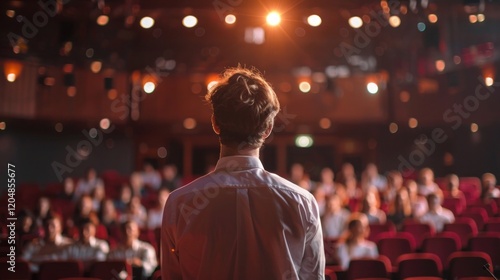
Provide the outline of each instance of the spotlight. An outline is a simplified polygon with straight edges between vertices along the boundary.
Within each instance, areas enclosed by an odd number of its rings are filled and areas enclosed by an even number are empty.
[[[303,81],[304,82],[300,82],[299,87],[300,91],[304,93],[308,93],[311,89],[311,86],[309,82]]]
[[[267,15],[266,20],[267,23],[272,26],[276,26],[280,24],[281,21],[281,17],[279,13],[275,11],[272,11]]]
[[[389,23],[392,27],[396,28],[397,27],[401,24],[401,19],[399,17],[394,15],[389,18]]]
[[[153,18],[149,17],[144,17],[140,20],[140,24],[142,28],[147,29],[151,28],[154,24],[155,22]]]
[[[155,83],[151,82],[146,82],[143,87],[144,92],[148,94],[152,93],[155,89],[156,86]]]
[[[187,15],[189,16],[184,17],[182,21],[182,23],[185,27],[190,28],[196,26],[198,21],[197,18],[191,15]]]
[[[226,23],[231,25],[235,23],[236,21],[236,16],[232,14],[229,14],[225,16],[225,21]]]
[[[494,82],[494,79],[491,77],[486,77],[485,80],[485,85],[488,86],[492,86]]]
[[[428,17],[429,22],[432,23],[436,23],[438,20],[438,18],[436,14],[429,14]]]
[[[321,17],[317,15],[313,14],[314,15],[310,15],[307,19],[308,24],[313,27],[317,27],[317,26],[321,25],[322,21]]]
[[[361,18],[357,16],[356,16],[349,18],[348,22],[351,27],[354,28],[360,28],[363,24],[363,22]]]
[[[314,142],[312,137],[309,135],[298,135],[295,139],[295,144],[297,147],[306,148],[310,147],[312,146]]]
[[[469,14],[469,19],[470,23],[476,23],[478,21],[478,17],[475,15],[471,14],[470,16]]]
[[[435,66],[438,71],[441,72],[444,70],[446,65],[444,61],[442,60],[438,60],[435,62]]]
[[[479,22],[483,22],[485,19],[485,15],[483,14],[478,14],[477,17],[477,21]]]
[[[475,123],[471,123],[470,128],[471,132],[473,133],[477,132],[479,128],[478,126],[479,125]]]
[[[394,123],[390,123],[389,128],[390,133],[394,134],[395,133],[398,131],[398,126],[397,124],[393,122]]]
[[[101,26],[102,26],[106,25],[109,21],[109,17],[106,15],[100,15],[97,19],[97,24]]]
[[[377,84],[373,82],[369,82],[366,87],[368,92],[371,94],[376,94],[378,92],[379,88]]]

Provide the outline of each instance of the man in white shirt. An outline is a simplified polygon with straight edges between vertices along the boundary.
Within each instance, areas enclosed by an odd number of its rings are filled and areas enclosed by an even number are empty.
[[[91,262],[96,261],[104,261],[109,251],[109,246],[106,241],[95,238],[96,230],[96,225],[89,220],[85,220],[80,227],[80,240],[68,246],[63,250],[62,255],[62,259],[71,260],[71,259],[84,261],[87,267]]]
[[[149,278],[158,265],[157,260],[156,252],[154,248],[151,244],[139,240],[138,238],[140,233],[138,225],[135,221],[130,220],[123,223],[122,226],[122,232],[124,239],[122,243],[115,249],[109,252],[107,259],[112,260],[125,260],[134,267],[142,267],[143,279]]]
[[[454,214],[449,210],[441,206],[441,201],[440,197],[436,194],[431,194],[427,196],[428,205],[429,209],[427,213],[423,215],[420,219],[421,222],[430,224],[437,232],[441,232],[443,229],[445,224],[449,223],[453,223],[455,219]]]
[[[322,232],[318,207],[311,193],[288,181],[265,170],[259,159],[259,150],[265,140],[271,133],[279,105],[276,95],[268,83],[257,72],[239,67],[226,70],[221,80],[208,93],[207,98],[213,109],[212,124],[221,144],[221,156],[214,171],[171,193],[165,207],[161,236],[162,242],[162,279],[324,279],[325,262]]]
[[[44,221],[45,237],[42,239],[35,239],[25,247],[22,254],[22,258],[30,262],[30,267],[33,272],[38,272],[38,264],[44,261],[53,261],[62,259],[62,253],[67,246],[73,243],[72,239],[62,236],[61,231],[62,233],[61,218],[56,215]]]

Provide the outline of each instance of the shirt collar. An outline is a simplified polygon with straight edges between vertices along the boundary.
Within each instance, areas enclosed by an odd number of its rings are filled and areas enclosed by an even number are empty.
[[[263,169],[263,166],[259,158],[252,156],[227,156],[219,159],[216,166],[215,171],[224,170],[229,171],[227,172],[236,171],[247,170],[257,168]]]

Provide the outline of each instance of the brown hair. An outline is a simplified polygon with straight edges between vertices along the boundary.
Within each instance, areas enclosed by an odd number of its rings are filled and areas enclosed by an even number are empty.
[[[210,90],[206,96],[206,100],[210,103],[212,107],[215,125],[220,129],[219,137],[221,144],[229,146],[238,146],[238,148],[257,148],[262,145],[266,131],[272,127],[274,118],[281,107],[275,93],[271,87],[257,70],[240,67],[230,68],[223,73],[221,78],[215,86]]]

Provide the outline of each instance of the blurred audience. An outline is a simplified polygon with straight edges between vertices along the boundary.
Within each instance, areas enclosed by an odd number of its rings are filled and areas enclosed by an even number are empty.
[[[425,197],[432,193],[436,194],[442,198],[443,196],[442,192],[438,185],[434,182],[434,172],[429,168],[424,168],[419,171],[418,185],[418,194]]]
[[[326,196],[332,195],[336,190],[336,184],[334,181],[334,174],[333,170],[327,167],[326,167],[321,170],[321,181],[317,184],[317,189],[322,188]]]
[[[51,208],[51,204],[49,198],[45,196],[42,196],[38,198],[36,206],[34,210],[34,214],[35,224],[38,230],[43,229],[44,221],[47,219],[52,217],[54,213],[53,212]]]
[[[338,176],[337,177],[337,181],[344,186],[345,186],[345,192],[348,199],[360,199],[362,196],[362,192],[361,188],[358,188],[357,184],[357,180],[353,165],[349,163],[344,163],[342,166]]]
[[[91,194],[92,198],[92,210],[96,212],[99,212],[101,205],[103,201],[106,197],[105,190],[104,186],[97,186],[92,192]]]
[[[86,195],[90,195],[94,188],[98,186],[104,186],[104,182],[99,178],[97,177],[97,173],[95,169],[93,168],[88,168],[85,174],[85,177],[79,180],[75,190],[75,196],[78,200],[81,196]]]
[[[388,214],[387,219],[395,225],[398,230],[402,229],[403,222],[407,219],[412,218],[412,204],[410,200],[409,192],[408,192],[407,188],[400,188],[396,194],[395,198],[389,206]]]
[[[369,234],[368,218],[363,214],[359,213],[354,213],[348,222],[346,236],[340,240],[337,246],[337,254],[338,262],[343,270],[347,270],[351,259],[360,258],[375,258],[379,256],[378,252],[377,245],[373,242],[366,239]]]
[[[127,184],[123,184],[120,189],[119,196],[115,202],[115,206],[116,210],[120,213],[124,213],[126,210],[133,196],[133,191],[131,187]]]
[[[176,166],[172,164],[167,164],[169,165],[165,165],[162,169],[162,176],[161,187],[167,188],[170,192],[174,191],[175,189],[180,188],[182,183],[181,179],[178,175],[178,171]]]
[[[110,252],[107,257],[108,260],[125,260],[134,267],[142,267],[143,279],[150,277],[157,265],[157,258],[155,249],[149,243],[141,241],[138,239],[140,231],[136,222],[132,221],[127,221],[122,224],[122,232],[124,239],[118,247]]]
[[[333,194],[328,197],[326,206],[326,210],[324,214],[321,218],[324,238],[332,238],[336,239],[340,237],[346,228],[347,222],[351,214],[348,210],[342,207],[342,202],[340,197],[336,194]]]
[[[436,232],[441,232],[443,229],[445,224],[453,223],[455,219],[454,214],[450,210],[446,209],[441,206],[441,199],[436,193],[432,193],[427,196],[428,206],[429,208],[427,212],[420,218],[420,222],[430,224],[434,228]]]
[[[494,198],[499,198],[500,196],[500,189],[496,188],[496,183],[497,183],[495,175],[491,173],[484,173],[481,179],[482,183],[480,199],[487,203],[489,199]]]
[[[459,188],[459,177],[455,174],[448,174],[446,178],[446,186],[447,188],[445,192],[443,192],[444,198],[454,198],[459,199],[460,203],[458,211],[460,212],[464,209],[466,208],[466,198],[464,194]]]
[[[141,181],[143,185],[146,185],[155,190],[159,189],[161,185],[162,181],[161,175],[160,174],[155,168],[152,163],[146,161],[143,165],[143,169],[141,173],[139,173],[141,177]]]
[[[413,180],[408,180],[406,183],[406,187],[407,187],[411,204],[413,218],[417,219],[424,215],[428,210],[428,205],[427,200],[425,197],[418,194],[418,187],[417,183]]]
[[[68,177],[64,179],[63,186],[63,192],[57,197],[64,200],[73,201],[76,199],[75,192],[75,186],[73,178],[69,177]]]
[[[166,202],[170,194],[170,190],[165,187],[163,187],[159,189],[158,194],[158,199],[156,207],[150,209],[147,216],[148,218],[147,222],[147,226],[148,228],[153,230],[161,227],[164,208]]]
[[[147,219],[147,212],[145,208],[142,204],[141,202],[141,198],[138,196],[133,196],[128,206],[126,212],[119,216],[122,223],[126,221],[134,221],[140,228],[144,228],[146,227]]]
[[[379,194],[376,188],[372,186],[367,192],[363,201],[362,208],[361,212],[365,214],[368,220],[368,224],[384,224],[386,221],[386,216],[385,212],[380,209],[380,201]]]
[[[382,175],[378,174],[378,169],[376,165],[372,163],[371,163],[366,166],[366,167],[362,174],[362,181],[361,179],[362,189],[365,191],[369,188],[373,186],[374,187],[380,192],[384,192],[386,190],[387,186],[387,179]]]

